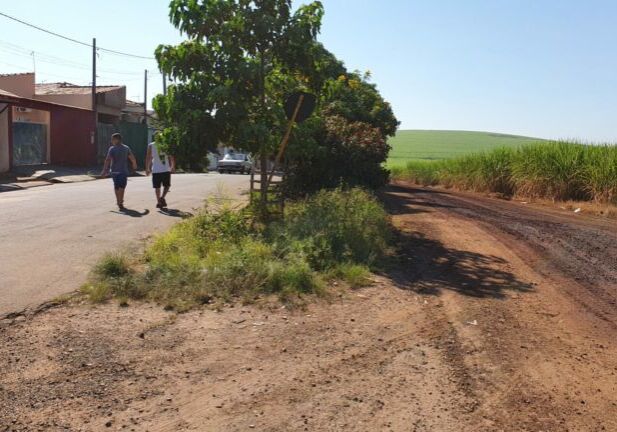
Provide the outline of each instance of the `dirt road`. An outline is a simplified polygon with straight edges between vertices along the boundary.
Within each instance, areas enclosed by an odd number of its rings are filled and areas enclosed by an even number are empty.
[[[279,306],[235,306],[221,311],[203,310],[177,315],[155,306],[133,304],[124,309],[115,304],[95,308],[79,303],[4,325],[0,333],[0,430],[284,431],[617,431],[617,305],[615,223],[552,209],[544,209],[476,196],[415,189],[398,185],[391,187],[384,197],[401,232],[397,264],[376,278],[374,286],[356,291],[342,290],[328,301],[320,301],[303,310],[286,310]]]

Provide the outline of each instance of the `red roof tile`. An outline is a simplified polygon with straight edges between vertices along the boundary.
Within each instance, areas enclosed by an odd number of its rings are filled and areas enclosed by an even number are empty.
[[[0,96],[6,96],[11,97],[18,98],[20,97],[16,95],[7,91],[0,89]]]
[[[61,82],[59,83],[44,83],[35,85],[35,91],[36,95],[47,95],[70,94],[91,94],[91,86],[81,86],[65,82]],[[124,86],[115,85],[111,86],[97,86],[97,93],[102,93],[123,88]]]
[[[26,72],[22,73],[12,73],[0,74],[0,77],[19,76],[28,75],[34,75],[34,72]]]

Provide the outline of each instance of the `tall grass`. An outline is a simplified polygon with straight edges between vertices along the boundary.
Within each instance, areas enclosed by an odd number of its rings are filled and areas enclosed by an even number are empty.
[[[274,294],[287,301],[307,294],[320,294],[324,292],[325,281],[334,278],[345,281],[352,287],[362,286],[368,282],[368,269],[384,255],[388,247],[390,228],[387,214],[379,202],[370,194],[360,189],[338,190],[321,192],[305,200],[293,203],[287,207],[283,221],[271,223],[265,226],[256,223],[249,209],[239,210],[225,209],[215,212],[205,211],[175,226],[169,231],[157,237],[146,249],[143,255],[131,261],[125,256],[114,254],[106,255],[93,269],[91,281],[82,288],[92,301],[99,302],[114,297],[152,300],[182,310],[214,300],[229,301],[235,298],[251,301],[260,295]]]
[[[615,202],[617,198],[617,145],[588,145],[572,142],[556,141],[525,146],[518,148],[502,148],[487,152],[441,161],[410,161],[405,168],[394,173],[395,178],[403,179],[426,185],[437,185],[481,192],[495,192],[507,195],[516,195],[557,200],[571,200],[594,201],[601,203]]]

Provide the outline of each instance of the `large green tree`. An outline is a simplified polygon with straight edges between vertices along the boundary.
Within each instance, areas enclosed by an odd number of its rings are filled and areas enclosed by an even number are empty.
[[[322,54],[323,48],[314,42],[320,28],[323,11],[321,3],[316,1],[292,11],[291,0],[173,0],[170,4],[170,20],[188,39],[178,46],[160,45],[155,53],[161,71],[173,79],[176,84],[169,87],[168,95],[155,98],[154,107],[164,127],[160,140],[178,157],[181,163],[190,164],[200,160],[220,143],[226,143],[259,155],[263,167],[278,142],[285,120],[282,104],[285,95],[294,90],[321,86],[320,72],[315,66],[315,58]]]
[[[395,133],[398,123],[389,105],[370,81],[370,75],[347,71],[342,62],[316,40],[324,11],[320,2],[315,1],[292,12],[291,0],[173,0],[170,5],[170,19],[188,38],[178,46],[159,45],[156,54],[161,71],[175,80],[166,96],[158,96],[153,103],[164,128],[159,140],[185,165],[190,166],[202,160],[208,152],[222,143],[260,155],[262,165],[273,155],[286,126],[283,103],[287,94],[297,90],[310,90],[318,96],[318,106],[314,116],[294,129],[286,161],[287,172],[286,191],[291,195],[300,195],[325,187],[333,187],[343,184],[377,187],[387,182],[388,174],[383,165],[389,150],[387,138]]]

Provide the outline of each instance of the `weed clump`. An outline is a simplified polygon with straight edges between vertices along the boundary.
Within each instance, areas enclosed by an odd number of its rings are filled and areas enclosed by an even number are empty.
[[[101,278],[120,278],[129,275],[131,271],[127,257],[121,254],[115,253],[109,253],[104,255],[94,268],[94,273]]]
[[[274,294],[286,301],[306,295],[321,295],[325,293],[325,280],[335,278],[345,281],[352,287],[364,286],[369,283],[370,266],[376,265],[387,251],[390,233],[389,219],[381,204],[369,193],[360,189],[324,191],[304,200],[293,203],[287,207],[284,219],[266,224],[257,224],[250,209],[236,210],[225,208],[219,211],[205,210],[173,227],[167,232],[156,238],[133,264],[123,255],[106,255],[93,269],[91,280],[83,289],[92,301],[99,302],[114,298],[151,300],[179,310],[214,301],[227,302],[237,298],[249,303],[260,296]]]
[[[371,281],[371,271],[367,266],[359,264],[349,263],[343,263],[333,269],[331,273],[334,278],[344,280],[352,288],[361,288],[370,285]]]
[[[284,247],[306,258],[314,269],[325,270],[342,263],[351,262],[372,265],[385,254],[389,240],[390,229],[388,216],[381,204],[372,196],[360,189],[339,190],[333,191],[323,191],[305,200],[292,204],[287,209],[284,225],[275,227],[275,233],[279,234],[277,240]]]

